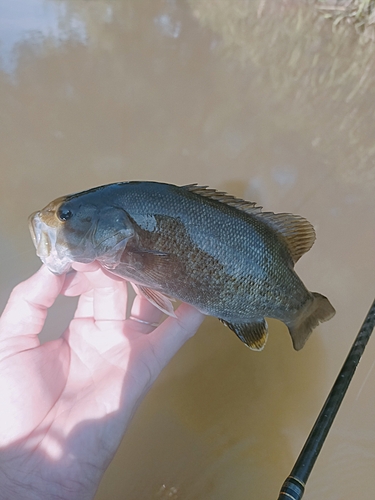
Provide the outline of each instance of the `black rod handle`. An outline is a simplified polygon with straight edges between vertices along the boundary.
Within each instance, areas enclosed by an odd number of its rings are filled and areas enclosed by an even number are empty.
[[[284,482],[279,495],[278,500],[300,500],[304,493],[306,483],[317,458],[344,397],[365,348],[375,326],[375,299],[353,344],[337,378],[312,429],[298,458],[290,474]]]

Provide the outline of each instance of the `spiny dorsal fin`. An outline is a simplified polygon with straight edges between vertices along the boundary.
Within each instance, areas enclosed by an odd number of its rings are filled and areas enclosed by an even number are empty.
[[[312,247],[316,237],[314,228],[306,219],[300,216],[287,213],[262,212],[262,206],[257,206],[255,202],[249,202],[226,193],[211,189],[206,186],[199,186],[195,184],[191,184],[182,187],[188,190],[195,193],[215,200],[236,208],[261,219],[265,223],[271,227],[280,234],[284,238],[294,263],[298,261],[300,257]]]
[[[300,216],[287,213],[262,212],[261,215],[262,219],[283,236],[288,248],[294,263],[296,263],[302,255],[308,251],[312,246],[315,240],[316,236],[314,228],[306,219]]]
[[[237,198],[224,192],[222,192],[212,189],[207,186],[199,186],[196,184],[186,185],[181,187],[202,196],[218,201],[253,215],[261,213],[262,207],[257,206],[255,202],[249,202],[239,198]]]

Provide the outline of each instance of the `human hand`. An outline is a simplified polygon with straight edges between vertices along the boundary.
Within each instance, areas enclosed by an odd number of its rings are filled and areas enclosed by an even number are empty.
[[[135,410],[161,371],[179,349],[195,332],[203,320],[203,315],[190,305],[182,304],[176,311],[177,318],[169,317],[156,328],[147,323],[160,322],[162,313],[141,296],[136,296],[131,311],[131,319],[126,319],[127,289],[125,281],[106,275],[95,263],[89,265],[75,264],[76,274],[56,277],[43,266],[37,273],[14,289],[0,321],[0,499],[92,499],[104,472],[112,459]],[[38,336],[44,324],[48,310],[60,293],[71,296],[80,295],[75,317],[60,338],[40,345]]]

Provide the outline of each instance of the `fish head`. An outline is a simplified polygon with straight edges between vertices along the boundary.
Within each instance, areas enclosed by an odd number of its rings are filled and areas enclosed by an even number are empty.
[[[96,260],[109,269],[114,269],[118,264],[127,242],[134,234],[133,225],[128,215],[122,208],[98,202],[98,199],[90,199],[90,196],[72,196],[61,197],[48,204],[45,208],[30,215],[29,220],[29,226],[32,238],[38,255],[44,264],[55,274],[61,274],[70,270],[73,262],[89,263]]]

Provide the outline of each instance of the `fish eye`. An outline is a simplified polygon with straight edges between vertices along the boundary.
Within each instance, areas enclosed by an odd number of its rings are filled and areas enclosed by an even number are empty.
[[[58,213],[57,214],[58,218],[62,221],[65,221],[71,218],[73,214],[69,209],[59,209]]]

